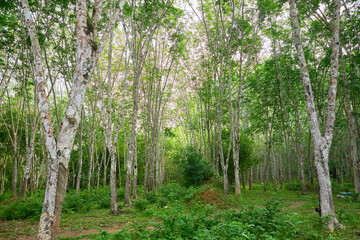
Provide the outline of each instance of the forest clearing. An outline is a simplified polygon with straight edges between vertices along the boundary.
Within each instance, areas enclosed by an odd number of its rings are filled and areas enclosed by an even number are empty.
[[[1,0],[0,8],[0,239],[30,239],[45,240],[68,239],[297,239],[360,239],[360,20],[360,0],[42,0]]]

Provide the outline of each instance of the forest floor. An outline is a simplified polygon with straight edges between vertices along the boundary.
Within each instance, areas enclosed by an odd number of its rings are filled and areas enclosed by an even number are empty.
[[[232,208],[239,212],[243,206],[257,206],[264,210],[266,204],[266,200],[280,200],[279,205],[280,212],[285,213],[290,213],[304,217],[301,224],[307,226],[311,231],[319,225],[320,219],[314,210],[317,206],[317,196],[315,192],[310,192],[307,196],[302,196],[300,192],[281,189],[275,192],[270,190],[266,192],[263,191],[260,185],[255,185],[253,190],[242,190],[242,194],[237,197],[233,195],[226,197],[221,193],[221,190],[212,186],[204,186],[196,194],[197,196],[182,205],[190,215],[193,208],[189,206],[197,205],[200,206],[210,205],[220,209],[225,209]],[[139,208],[126,209],[122,209],[118,215],[113,215],[109,214],[109,209],[92,209],[86,212],[78,213],[66,213],[62,215],[60,239],[104,239],[100,236],[106,232],[112,234],[127,229],[138,231],[139,228],[144,228],[148,230],[154,230],[158,229],[158,225],[162,220],[157,213],[167,214],[171,214],[165,205],[155,210]],[[334,202],[338,218],[346,226],[345,230],[338,230],[333,233],[321,229],[311,237],[305,237],[308,239],[360,239],[360,203],[348,201],[347,199],[338,199],[334,193]],[[38,220],[9,220],[5,221],[0,219],[0,240],[10,239],[26,240],[35,239],[38,226]]]

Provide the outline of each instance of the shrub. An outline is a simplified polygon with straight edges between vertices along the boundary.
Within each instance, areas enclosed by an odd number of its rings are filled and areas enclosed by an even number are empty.
[[[39,219],[42,211],[42,206],[43,198],[38,196],[39,195],[34,195],[36,196],[33,196],[28,199],[21,199],[11,203],[9,205],[5,205],[1,207],[0,213],[0,217],[5,220],[13,220],[29,218],[34,219]]]
[[[158,199],[157,204],[158,206],[162,208],[166,206],[168,203],[168,202],[167,198],[162,197]]]
[[[123,188],[121,188],[117,190],[117,198],[120,199],[124,199],[125,197],[125,189]]]
[[[86,212],[93,208],[109,208],[111,196],[110,195],[110,190],[109,186],[104,188],[85,190],[78,193],[71,189],[66,195],[63,205],[63,213],[78,212]],[[42,210],[42,206],[44,195],[43,191],[28,197],[30,198],[24,198],[11,203],[9,205],[5,205],[1,206],[0,211],[0,217],[5,220],[12,220],[28,218],[39,219]]]
[[[166,211],[160,212],[155,208],[149,208],[145,210],[146,214],[153,215],[157,212],[156,216],[161,218],[163,221],[155,225],[156,230],[152,230],[140,225],[130,227],[131,231],[129,229],[125,229],[118,233],[112,235],[104,233],[96,239],[102,240],[109,239],[188,239],[209,240],[232,239],[323,239],[326,234],[322,236],[311,230],[301,230],[300,227],[303,223],[303,219],[299,214],[284,213],[280,211],[279,205],[280,201],[270,200],[265,203],[265,208],[261,208],[252,206],[244,207],[238,211],[232,209],[225,211],[216,211],[215,208],[209,205],[202,205],[196,206],[190,214],[181,202],[177,201],[169,207]],[[343,218],[347,218],[345,212]]]
[[[200,185],[206,181],[210,180],[214,173],[211,171],[211,167],[208,162],[203,160],[201,154],[197,151],[195,147],[189,146],[180,150],[175,154],[175,159],[182,173],[183,181],[184,185],[188,187],[191,186],[196,186]]]
[[[64,213],[75,212],[85,212],[91,209],[91,203],[88,202],[86,196],[87,198],[86,194],[82,193],[76,194],[76,192],[71,192],[66,195],[63,205],[63,211]]]
[[[158,197],[159,197],[157,192],[155,191],[151,191],[153,192],[147,192],[145,197],[149,202],[149,203],[153,204],[157,202]]]
[[[296,191],[300,191],[302,188],[302,186],[300,182],[293,182],[290,184],[285,184],[285,189],[287,190]]]
[[[149,205],[149,201],[146,199],[137,199],[134,204],[134,206],[137,210],[142,211],[144,211],[147,207]]]
[[[186,188],[185,188],[180,185],[176,183],[171,183],[163,186],[160,190],[161,195],[167,199],[171,201],[178,200],[183,197],[184,197],[187,191]]]
[[[12,196],[10,192],[6,192],[0,195],[0,202],[2,202],[11,198]]]

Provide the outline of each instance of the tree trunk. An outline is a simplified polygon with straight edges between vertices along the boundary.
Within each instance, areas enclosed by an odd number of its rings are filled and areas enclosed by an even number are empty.
[[[1,185],[0,194],[3,194],[5,190],[5,183],[6,171],[7,159],[7,155],[6,154],[4,161],[4,163],[2,167],[3,172],[2,170]]]
[[[74,139],[80,120],[81,107],[83,102],[88,82],[98,58],[108,37],[108,27],[102,37],[97,48],[93,47],[97,24],[101,15],[102,5],[101,1],[94,4],[93,14],[92,18],[93,28],[89,31],[87,20],[87,2],[84,0],[78,0],[76,6],[77,24],[76,22],[77,36],[76,68],[73,77],[73,83],[65,113],[59,132],[57,141],[56,141],[51,121],[50,109],[45,90],[46,80],[42,63],[41,50],[36,31],[36,29],[27,0],[22,0],[22,4],[27,25],[32,45],[32,51],[34,55],[36,82],[36,86],[38,91],[40,114],[43,120],[47,148],[50,155],[50,164],[48,168],[47,180],[43,208],[40,220],[37,238],[42,240],[49,239],[57,239],[61,218],[62,206],[66,191],[68,175],[68,165]],[[121,2],[115,13],[110,17],[109,26],[113,26],[125,3]]]
[[[298,143],[297,152],[298,160],[300,168],[299,170],[300,172],[300,177],[302,185],[302,195],[306,195],[307,193],[306,183],[304,162],[303,145],[302,138],[302,134],[299,116],[298,106],[296,103],[295,110],[295,118],[297,129]]]
[[[241,194],[240,181],[239,170],[240,172],[238,161],[234,161],[234,165],[235,177],[235,195],[239,195]]]
[[[273,148],[272,149],[272,153],[273,157],[272,155],[273,158],[272,175],[274,183],[274,187],[275,193],[278,189],[278,181],[277,170],[277,166],[276,162],[277,162],[275,154]]]
[[[251,166],[249,172],[249,190],[252,190],[253,178],[253,166]]]
[[[110,212],[112,213],[116,213],[118,212],[117,197],[117,193],[116,174],[116,147],[114,146],[112,146],[110,152],[111,161],[110,178],[111,197],[111,208]]]
[[[107,157],[106,144],[104,145],[103,156],[102,156],[104,160],[103,161],[103,167],[104,165],[103,174],[103,187],[105,187],[107,182],[107,172],[108,162]]]
[[[16,149],[17,147],[17,142],[15,138],[16,136],[14,137],[15,145],[14,149],[13,164],[12,180],[11,195],[16,196],[17,189],[18,171],[18,154]]]
[[[38,123],[36,100],[36,87],[34,91],[35,92],[34,101],[34,111],[33,122],[31,126],[31,131],[30,140],[29,142],[28,135],[28,130],[29,132],[28,123],[28,117],[30,113],[27,110],[27,101],[26,97],[24,98],[25,104],[25,129],[26,139],[25,137],[26,145],[26,163],[24,171],[24,173],[22,181],[20,185],[19,198],[25,197],[24,196],[27,188],[27,184],[29,180],[30,175],[32,174],[32,170],[33,160],[35,149],[35,134],[37,129]],[[26,96],[26,92],[24,89],[24,96]]]
[[[124,204],[127,206],[131,206],[131,183],[132,167],[132,163],[134,156],[134,152],[136,148],[135,143],[136,145],[136,129],[138,110],[139,88],[139,75],[138,75],[134,77],[133,86],[133,111],[132,122],[130,138],[128,154],[127,161],[127,171],[125,187],[125,199]],[[137,73],[140,74],[140,72]]]
[[[78,133],[79,141],[78,140],[79,148],[79,160],[78,164],[79,164],[77,177],[76,186],[76,192],[78,193],[80,189],[81,180],[82,168],[82,122],[80,122],[79,127]]]
[[[356,127],[355,122],[356,120],[351,107],[349,90],[348,87],[347,75],[346,74],[342,51],[340,47],[340,61],[342,73],[342,77],[344,86],[345,104],[345,110],[349,125],[350,150],[350,155],[352,160],[354,172],[354,176],[353,177],[354,179],[355,193],[360,193],[360,161],[357,150],[357,138]]]
[[[92,128],[90,132],[89,147],[89,165],[87,179],[87,189],[90,189],[91,185],[92,173],[93,173],[94,157],[95,138],[95,126],[94,122],[95,114],[95,109],[93,111],[92,125],[91,123]],[[99,165],[99,168],[101,168],[101,165]],[[100,174],[100,169],[99,172]],[[95,108],[95,106],[93,107]]]
[[[137,177],[138,173],[137,158],[137,146],[135,142],[134,160],[133,158],[134,165],[133,170],[134,168],[133,184],[133,199],[137,199]]]
[[[327,224],[330,230],[334,230],[334,225],[340,224],[335,216],[335,211],[333,203],[331,183],[328,165],[328,158],[330,146],[324,146],[325,144],[320,143],[319,146],[315,146],[315,163],[317,172],[319,189],[319,196],[320,216],[324,217],[325,216],[330,216]]]
[[[334,130],[336,94],[338,73],[339,38],[340,6],[340,0],[335,0],[334,16],[333,21],[331,44],[331,63],[329,90],[327,108],[327,114],[325,126],[325,132],[323,136],[320,131],[320,126],[315,106],[307,64],[305,58],[301,40],[300,28],[297,17],[297,12],[295,2],[294,0],[290,0],[290,12],[293,28],[294,42],[297,52],[300,69],[300,77],[303,83],[304,94],[306,101],[306,108],[311,130],[311,135],[313,139],[314,145],[315,164],[317,172],[319,188],[319,200],[320,216],[329,216],[326,224],[330,231],[333,231],[335,226],[343,227],[336,218],[333,204],[331,184],[328,163],[328,157]]]

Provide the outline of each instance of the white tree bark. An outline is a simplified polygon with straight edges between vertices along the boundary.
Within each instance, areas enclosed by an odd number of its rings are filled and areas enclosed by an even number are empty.
[[[336,217],[333,202],[331,184],[328,163],[329,152],[333,135],[335,118],[335,108],[338,72],[339,40],[340,0],[335,0],[335,8],[333,21],[331,45],[331,64],[329,90],[327,112],[324,135],[321,134],[317,113],[315,107],[311,84],[308,69],[303,50],[299,23],[298,23],[296,6],[294,0],[290,0],[290,14],[293,27],[294,43],[297,51],[300,68],[300,77],[303,83],[306,104],[306,108],[311,130],[311,134],[313,138],[315,159],[315,164],[317,171],[319,190],[319,198],[320,216],[329,216],[327,223],[329,230],[333,231],[335,226],[342,226],[338,221]]]
[[[35,149],[35,134],[37,130],[39,121],[38,122],[37,110],[37,106],[36,87],[34,90],[35,94],[34,95],[34,105],[33,120],[31,126],[31,130],[30,139],[28,139],[28,134],[29,130],[28,123],[28,118],[29,114],[31,117],[30,111],[28,111],[26,96],[25,98],[25,124],[26,144],[26,161],[23,178],[20,187],[19,194],[19,198],[20,198],[24,197],[27,187],[27,183],[30,177],[33,161]],[[24,89],[24,91],[25,97],[26,93]]]
[[[133,84],[133,112],[131,130],[129,145],[127,160],[127,171],[125,187],[125,199],[124,204],[128,206],[131,206],[131,185],[132,167],[134,155],[136,140],[136,129],[138,110],[139,88],[139,77],[141,76],[135,76]]]
[[[79,154],[78,167],[78,171],[76,181],[76,192],[78,193],[80,190],[81,179],[82,171],[82,138],[82,122],[80,122],[79,126],[78,135],[79,141],[78,139],[79,149]],[[82,119],[81,121],[83,121]]]
[[[355,191],[356,193],[360,193],[360,160],[358,156],[357,147],[357,134],[356,125],[355,121],[356,121],[354,114],[353,114],[350,100],[350,96],[348,86],[347,76],[346,74],[342,51],[340,47],[340,61],[342,73],[342,77],[344,86],[345,106],[345,110],[349,125],[350,148],[350,153],[353,165],[354,173],[354,181]]]
[[[133,172],[134,170],[133,177],[133,199],[137,199],[137,178],[138,174],[137,157],[137,146],[135,141],[135,147],[133,163],[134,163]]]
[[[118,7],[114,14],[110,17],[109,23],[102,37],[98,46],[94,48],[98,22],[101,13],[103,2],[102,0],[95,1],[94,6],[92,20],[93,27],[89,27],[87,20],[87,0],[77,0],[76,5],[77,35],[76,66],[73,78],[73,83],[68,103],[57,140],[55,139],[51,120],[49,104],[45,89],[46,81],[44,69],[42,63],[42,56],[34,22],[32,18],[32,14],[29,7],[28,0],[22,0],[23,9],[32,45],[32,49],[35,64],[36,86],[38,91],[40,114],[43,121],[45,134],[46,144],[50,157],[50,163],[48,167],[48,174],[43,207],[39,225],[38,239],[57,239],[57,234],[60,225],[62,206],[65,195],[67,185],[68,165],[73,143],[80,119],[81,108],[89,79],[92,74],[97,59],[105,44],[109,30],[115,23],[118,16],[122,11],[125,1],[120,2]]]

